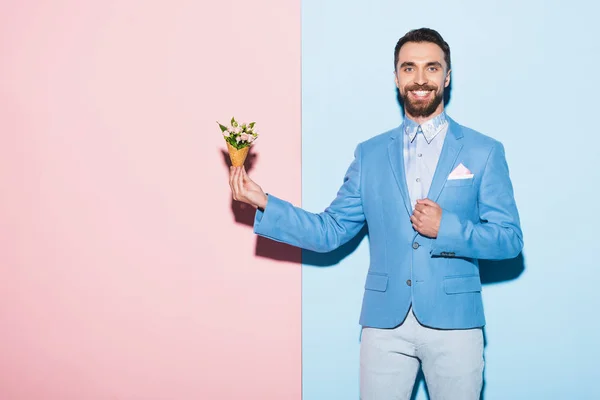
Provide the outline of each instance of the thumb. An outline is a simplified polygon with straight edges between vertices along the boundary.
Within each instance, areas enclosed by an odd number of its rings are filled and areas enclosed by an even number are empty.
[[[253,182],[247,174],[245,167],[242,167],[241,169],[242,177],[244,182]]]

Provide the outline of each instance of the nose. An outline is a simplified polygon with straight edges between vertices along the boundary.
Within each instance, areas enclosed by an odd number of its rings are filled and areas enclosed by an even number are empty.
[[[419,85],[423,85],[427,83],[428,81],[424,70],[418,70],[415,76],[415,83]]]

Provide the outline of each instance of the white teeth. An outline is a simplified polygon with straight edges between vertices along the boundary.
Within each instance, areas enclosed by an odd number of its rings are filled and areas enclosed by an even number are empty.
[[[413,91],[412,93],[416,95],[416,96],[423,97],[429,94],[431,92],[429,91]]]

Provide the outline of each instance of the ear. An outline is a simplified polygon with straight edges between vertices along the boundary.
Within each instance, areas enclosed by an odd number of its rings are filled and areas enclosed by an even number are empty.
[[[399,86],[398,76],[396,71],[394,71],[394,81],[396,85],[396,86],[399,90],[400,87]]]
[[[444,87],[448,87],[450,83],[451,77],[451,70],[448,70],[445,80],[444,85]]]

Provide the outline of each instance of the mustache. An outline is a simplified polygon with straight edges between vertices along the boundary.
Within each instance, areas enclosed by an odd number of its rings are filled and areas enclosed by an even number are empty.
[[[426,91],[437,91],[437,86],[429,84],[420,85],[416,84],[412,84],[410,85],[405,87],[405,91],[417,91],[421,90]]]

